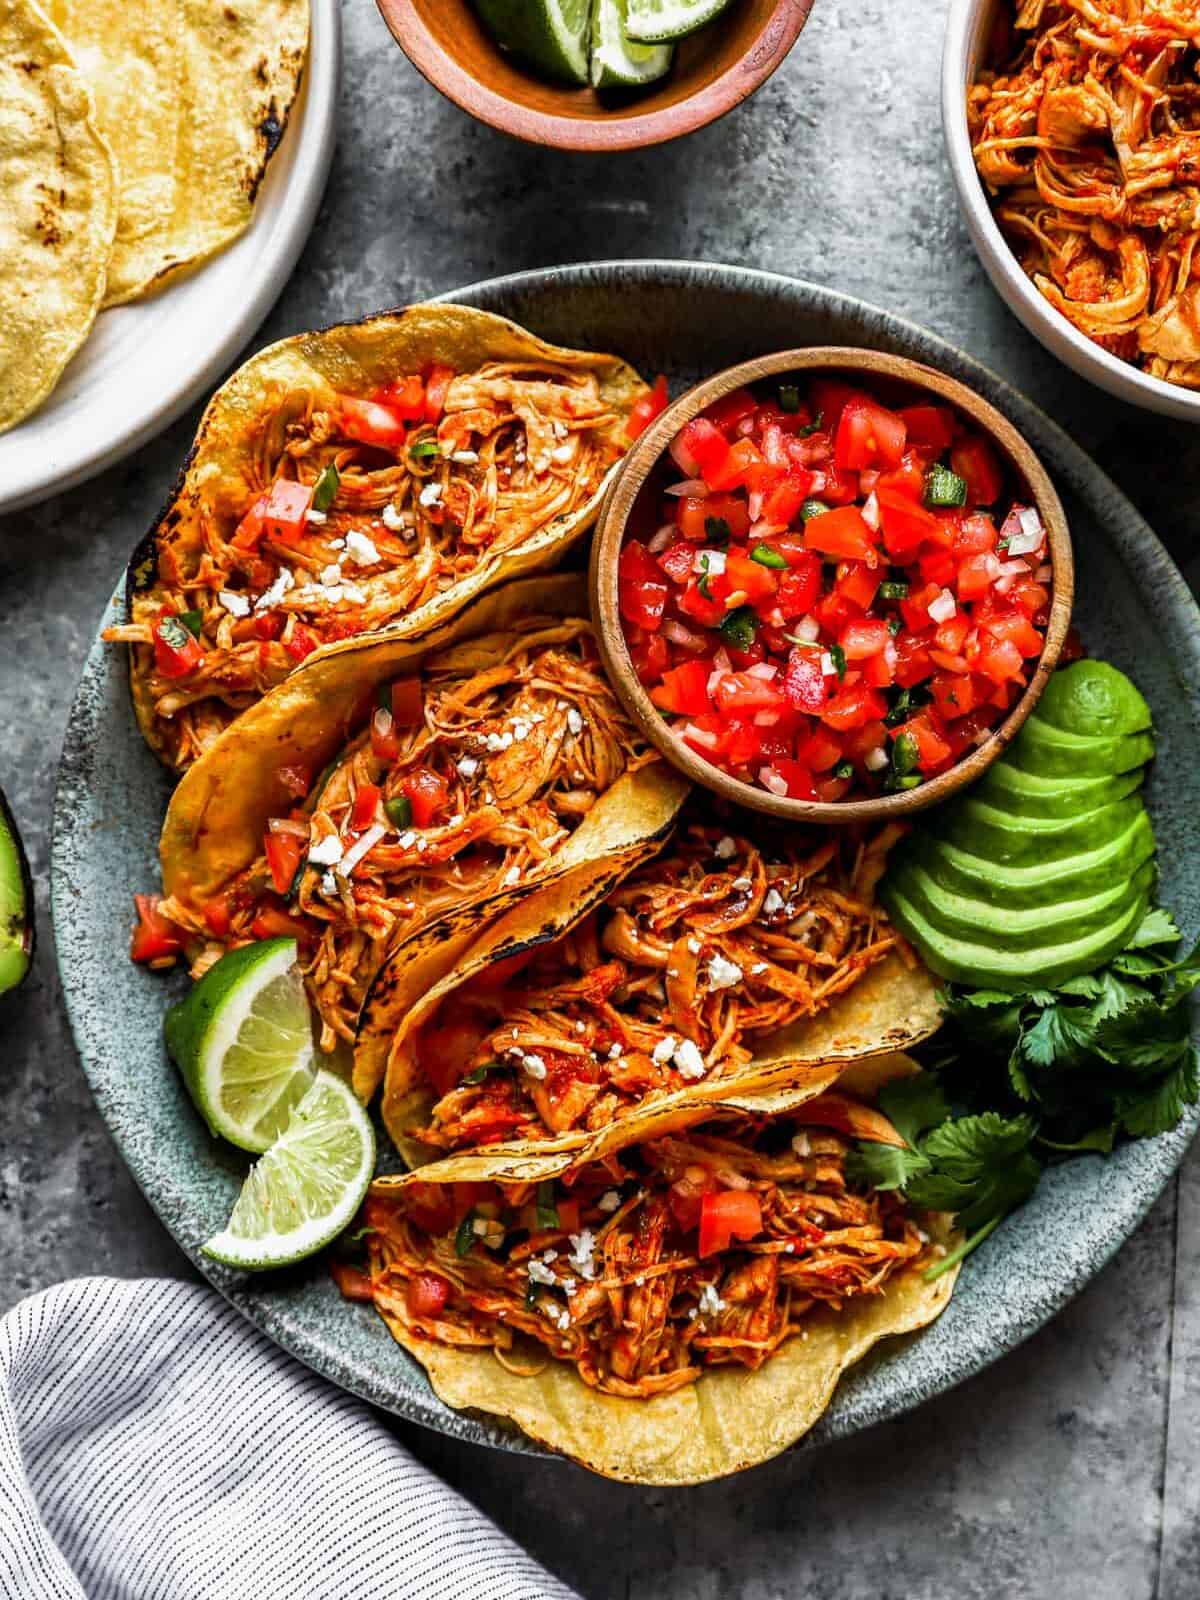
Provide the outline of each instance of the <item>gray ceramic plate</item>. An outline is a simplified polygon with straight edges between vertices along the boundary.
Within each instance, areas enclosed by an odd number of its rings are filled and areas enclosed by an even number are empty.
[[[168,792],[166,778],[141,742],[128,705],[125,662],[97,641],[90,652],[71,717],[57,791],[52,865],[53,911],[66,1001],[82,1061],[100,1110],[138,1183],[170,1232],[197,1265],[249,1318],[295,1355],[337,1383],[407,1418],[474,1441],[528,1449],[509,1434],[443,1406],[370,1309],[342,1303],[320,1268],[268,1278],[244,1279],[201,1260],[197,1247],[227,1219],[244,1162],[209,1138],[163,1052],[160,1023],[172,986],[126,959],[131,890],[156,883],[156,839]],[[1160,847],[1164,895],[1192,938],[1200,931],[1200,872],[1192,847],[1197,784],[1189,766],[1200,741],[1200,617],[1180,575],[1149,528],[1101,471],[1044,415],[974,361],[912,325],[811,284],[729,267],[641,261],[524,274],[474,286],[449,297],[507,314],[553,341],[618,351],[648,373],[667,371],[674,388],[735,361],[780,348],[818,343],[872,346],[924,360],[971,384],[1010,417],[1039,451],[1064,499],[1074,532],[1079,584],[1077,619],[1088,645],[1134,675],[1154,709],[1161,749],[1149,796]],[[1050,1173],[1036,1196],[970,1260],[948,1311],[930,1331],[886,1349],[846,1378],[812,1440],[829,1440],[898,1414],[975,1373],[1028,1336],[1072,1298],[1132,1232],[1176,1168],[1200,1118],[1196,1111],[1171,1136],[1126,1146],[1111,1160],[1085,1156]]]

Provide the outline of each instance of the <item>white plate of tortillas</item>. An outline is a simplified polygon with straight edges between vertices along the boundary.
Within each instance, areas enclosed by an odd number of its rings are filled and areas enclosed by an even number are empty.
[[[341,48],[337,0],[0,0],[0,511],[12,511],[79,483],[122,458],[166,426],[216,380],[264,318],[282,288],[314,223],[332,155]]]

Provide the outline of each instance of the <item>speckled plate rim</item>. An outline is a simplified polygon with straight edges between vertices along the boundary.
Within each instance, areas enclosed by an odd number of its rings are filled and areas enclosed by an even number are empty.
[[[1034,1200],[977,1253],[944,1317],[923,1333],[885,1346],[845,1377],[829,1410],[803,1444],[826,1443],[896,1417],[976,1374],[1032,1335],[1081,1291],[1137,1227],[1174,1173],[1200,1123],[1198,1106],[1175,1131],[1156,1140],[1128,1144],[1109,1162],[1087,1156],[1049,1172]],[[542,1453],[503,1425],[445,1408],[379,1324],[369,1360],[355,1352],[346,1321],[325,1322],[305,1304],[315,1285],[301,1275],[259,1281],[237,1277],[198,1254],[196,1222],[172,1162],[138,1146],[142,1124],[134,1118],[119,1052],[106,1052],[91,1014],[97,995],[78,963],[97,960],[81,941],[74,914],[76,861],[87,858],[97,821],[85,815],[78,778],[87,773],[117,668],[96,635],[71,712],[55,796],[51,865],[52,914],[67,1012],[86,1077],[112,1137],[152,1208],[198,1269],[252,1322],[291,1354],[338,1385],[388,1411],[454,1437],[525,1453]],[[1177,692],[1200,727],[1200,611],[1169,555],[1135,508],[1086,454],[1045,414],[983,365],[913,323],[821,286],[749,268],[665,260],[596,262],[514,274],[473,284],[438,298],[472,304],[537,323],[538,302],[561,299],[571,316],[577,297],[615,292],[684,294],[700,286],[829,319],[842,343],[885,342],[976,387],[1025,433],[1057,480],[1102,524],[1119,560],[1138,572],[1139,595],[1156,621]],[[1199,904],[1177,907],[1189,936],[1200,930]],[[604,333],[592,318],[579,341],[601,347]],[[96,964],[124,962],[123,937]],[[344,1306],[340,1316],[374,1319],[367,1308]],[[1041,1231],[1036,1249],[1025,1248],[1027,1236]],[[1070,1218],[1057,1234],[1047,1224]]]

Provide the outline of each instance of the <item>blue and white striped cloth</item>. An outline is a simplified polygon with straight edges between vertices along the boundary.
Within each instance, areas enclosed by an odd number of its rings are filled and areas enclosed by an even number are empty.
[[[59,1285],[20,1303],[0,1322],[0,1595],[10,1600],[365,1600],[571,1600],[571,1594],[470,1505],[415,1461],[363,1404],[335,1389],[274,1347],[211,1290],[175,1281],[89,1278]]]

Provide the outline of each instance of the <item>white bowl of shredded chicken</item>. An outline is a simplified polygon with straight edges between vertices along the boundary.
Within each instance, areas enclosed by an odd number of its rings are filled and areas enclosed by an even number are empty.
[[[996,290],[1032,334],[1074,371],[1120,399],[1163,414],[1200,422],[1200,93],[1196,77],[1200,48],[1200,5],[1188,0],[1028,0],[951,0],[943,59],[943,121],[951,169],[968,229]]]

